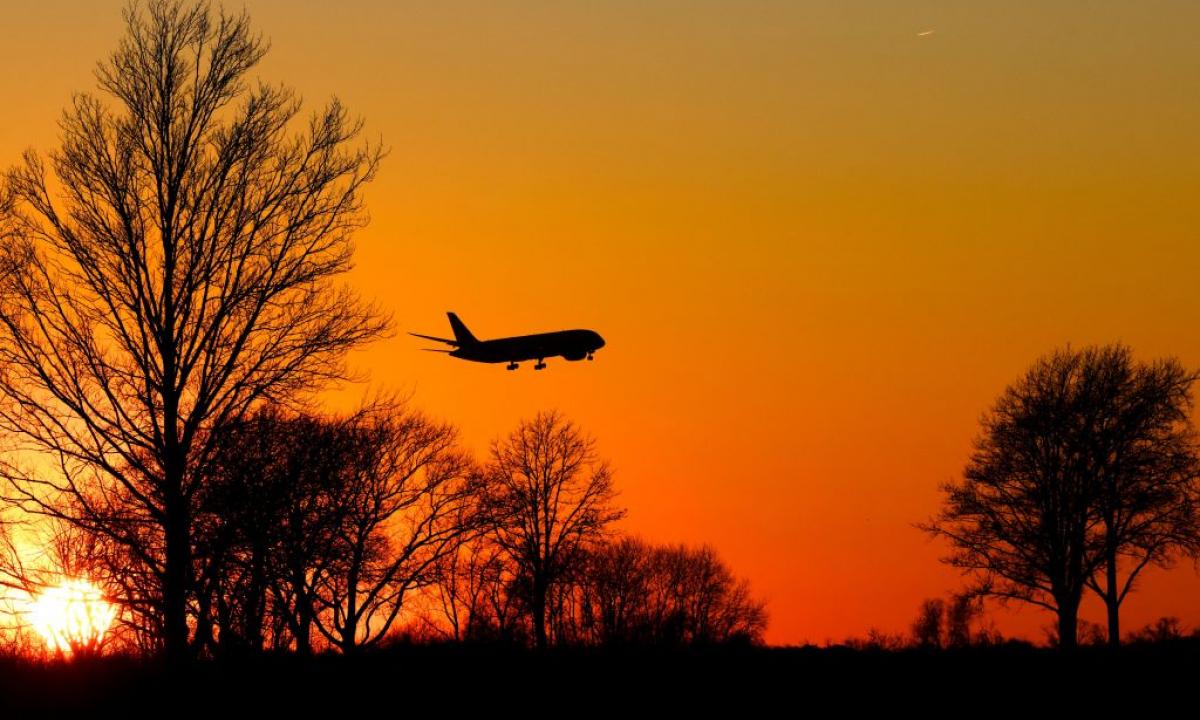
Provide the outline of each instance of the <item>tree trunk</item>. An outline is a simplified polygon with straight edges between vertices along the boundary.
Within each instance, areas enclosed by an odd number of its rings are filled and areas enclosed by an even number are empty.
[[[313,620],[312,605],[307,590],[305,570],[303,566],[294,564],[291,571],[291,581],[294,595],[295,611],[294,619],[296,624],[293,630],[295,634],[296,650],[301,656],[307,657],[312,654],[311,632]]]
[[[1108,647],[1113,648],[1119,648],[1121,642],[1119,616],[1120,604],[1117,571],[1117,557],[1115,541],[1110,539],[1108,543],[1106,577],[1106,592],[1104,597],[1107,611],[1108,629]]]
[[[299,623],[296,634],[296,647],[298,654],[304,657],[312,656],[311,629],[313,624],[306,609],[301,609]]]
[[[344,654],[353,654],[357,648],[357,628],[359,620],[358,594],[357,590],[358,586],[359,571],[363,564],[364,551],[361,545],[356,545],[352,557],[347,579],[347,589],[345,619],[340,631],[341,639],[341,649]]]
[[[546,624],[546,601],[547,589],[542,581],[535,581],[532,602],[536,646],[539,651],[544,651],[548,646],[548,638]]]
[[[1062,650],[1071,651],[1077,648],[1078,603],[1067,602],[1058,604],[1058,647]]]
[[[251,577],[246,615],[245,639],[252,653],[259,653],[263,650],[264,634],[263,630],[267,588],[266,567],[266,549],[262,541],[257,541],[252,544],[251,557]]]
[[[163,591],[164,634],[165,652],[168,662],[180,665],[188,656],[187,596],[191,554],[187,503],[178,489],[179,483],[168,480],[169,488],[165,505],[166,510],[164,523],[165,543],[165,574]]]

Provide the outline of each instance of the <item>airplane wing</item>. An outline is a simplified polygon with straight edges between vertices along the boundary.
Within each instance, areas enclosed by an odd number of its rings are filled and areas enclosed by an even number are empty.
[[[456,347],[460,344],[456,340],[452,340],[438,337],[409,332],[410,335],[421,338],[439,342]]]

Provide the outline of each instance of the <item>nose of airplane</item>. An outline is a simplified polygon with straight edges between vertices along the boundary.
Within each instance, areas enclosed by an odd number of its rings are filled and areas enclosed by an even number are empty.
[[[605,341],[602,336],[597,333],[592,333],[595,335],[596,349],[599,349],[605,346]]]

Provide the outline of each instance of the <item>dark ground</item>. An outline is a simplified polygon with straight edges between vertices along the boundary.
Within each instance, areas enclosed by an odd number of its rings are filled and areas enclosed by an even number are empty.
[[[1080,717],[1090,709],[1103,718],[1122,707],[1136,708],[1133,717],[1155,717],[1154,708],[1176,706],[1173,716],[1195,717],[1200,685],[1200,640],[1192,639],[1162,644],[1131,646],[1116,652],[1091,647],[1068,655],[1052,650],[1017,645],[949,651],[878,651],[841,648],[732,648],[669,652],[658,650],[579,650],[538,653],[494,647],[430,646],[397,647],[352,658],[331,655],[310,659],[270,657],[234,662],[203,662],[173,673],[154,663],[114,657],[86,662],[39,664],[0,659],[0,710],[0,718],[106,710],[105,716],[240,717],[248,711],[259,717],[342,717],[366,714],[394,717],[435,712],[440,717],[484,716],[589,717],[599,713],[765,717],[890,715],[902,709],[917,710],[920,716],[1041,716]]]

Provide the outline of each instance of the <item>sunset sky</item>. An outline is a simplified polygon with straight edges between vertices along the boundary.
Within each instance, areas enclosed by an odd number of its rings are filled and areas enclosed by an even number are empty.
[[[960,477],[982,412],[1038,355],[1064,345],[1124,341],[1143,358],[1171,355],[1200,368],[1200,2],[1178,2],[688,0],[457,2],[246,0],[243,6],[273,46],[258,75],[297,88],[311,108],[337,94],[392,151],[366,197],[373,223],[359,235],[352,285],[394,314],[397,334],[352,358],[375,388],[411,392],[416,406],[459,425],[466,445],[484,454],[490,440],[541,409],[558,408],[591,434],[614,467],[628,515],[621,528],[657,542],[711,543],[769,604],[771,643],[824,642],[879,629],[905,633],[921,600],[956,590],[963,580],[937,560],[947,549],[912,526],[939,510],[939,484]],[[56,144],[58,116],[74,91],[94,90],[93,69],[122,36],[121,1],[5,0],[0,15],[0,165],[9,166],[29,147],[47,151]],[[443,335],[452,309],[481,337],[578,327],[597,329],[609,342],[591,364],[551,359],[545,372],[470,364],[428,352],[404,330]],[[1172,572],[1151,571],[1122,614],[1127,630],[1166,614],[1200,626],[1200,577],[1186,561]],[[1040,640],[1051,615],[1030,608],[995,614],[999,629]],[[1083,616],[1100,622],[1101,608],[1089,598]]]

